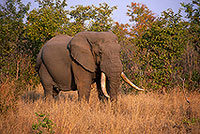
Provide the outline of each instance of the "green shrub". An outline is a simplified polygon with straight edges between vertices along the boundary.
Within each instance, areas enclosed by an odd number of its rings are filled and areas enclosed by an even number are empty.
[[[43,114],[41,113],[37,113],[36,111],[35,115],[37,116],[37,122],[35,123],[33,123],[32,128],[33,133],[37,134],[48,133],[46,134],[51,134],[55,133],[54,128],[54,127],[57,125],[53,123],[52,120],[49,119],[48,115]]]

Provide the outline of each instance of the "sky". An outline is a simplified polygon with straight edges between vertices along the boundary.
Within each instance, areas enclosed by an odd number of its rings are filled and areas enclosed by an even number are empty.
[[[162,11],[164,11],[168,9],[169,8],[173,9],[174,12],[178,12],[178,9],[182,6],[179,4],[183,2],[186,3],[191,3],[191,0],[69,0],[67,1],[69,8],[70,6],[79,5],[92,5],[90,4],[99,5],[97,4],[106,2],[109,6],[116,6],[119,8],[113,12],[113,16],[112,16],[114,20],[119,22],[122,23],[126,23],[129,21],[129,17],[127,16],[126,15],[127,9],[127,5],[129,5],[132,3],[130,2],[135,2],[145,4],[152,12],[156,14],[156,16],[160,16]]]
[[[192,0],[67,0],[68,7],[67,8],[68,10],[71,6],[80,5],[85,5],[83,6],[89,5],[93,5],[91,4],[98,6],[100,2],[101,3],[107,2],[106,3],[110,6],[116,6],[119,8],[113,12],[113,14],[112,18],[116,21],[122,23],[128,23],[129,19],[126,15],[127,9],[127,5],[129,5],[132,3],[130,2],[135,2],[145,4],[152,12],[156,14],[156,16],[160,16],[162,11],[166,11],[169,7],[170,8],[175,12],[178,12],[178,9],[182,6],[179,4],[183,2],[186,3],[191,3]],[[33,1],[35,0],[22,0],[23,3],[26,3],[31,2],[31,9],[39,7],[38,6],[38,4]],[[1,5],[3,1],[6,1],[4,0],[0,0]]]

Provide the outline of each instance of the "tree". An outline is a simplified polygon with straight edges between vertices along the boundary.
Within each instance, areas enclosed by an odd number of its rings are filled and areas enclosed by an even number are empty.
[[[191,39],[193,43],[195,49],[199,54],[200,52],[200,34],[199,36],[200,30],[200,0],[192,0],[192,3],[188,3],[188,4],[181,3],[181,4],[184,8],[185,11],[187,15],[186,16],[187,19],[189,19],[189,32],[191,35]]]
[[[86,6],[78,5],[74,7],[70,7],[73,9],[70,12],[71,19],[73,23],[74,26],[78,26],[78,28],[77,32],[84,31],[82,30],[95,31],[99,31],[97,32],[104,31],[108,31],[110,30],[112,26],[114,21],[113,20],[111,17],[112,14],[115,9],[117,9],[117,7],[116,6],[110,7],[108,4],[104,3],[103,4],[99,4],[99,7],[93,5],[91,6]]]
[[[26,30],[25,36],[28,42],[27,49],[29,49],[33,56],[35,60],[36,58],[36,53],[37,55],[41,47],[45,42],[53,37],[57,34],[69,34],[70,36],[70,33],[68,33],[70,27],[69,26],[69,18],[67,17],[68,13],[68,11],[64,9],[67,6],[66,1],[67,0],[63,0],[62,2],[59,0],[50,0],[52,1],[46,0],[42,0],[44,1],[37,0],[39,7],[38,9],[34,9],[27,15]]]
[[[143,85],[144,87],[144,78],[142,78],[143,74],[143,72],[141,69],[139,58],[140,59],[139,53],[141,55],[142,55],[140,50],[138,50],[138,46],[136,44],[138,39],[144,34],[146,30],[150,29],[154,22],[156,18],[152,12],[146,5],[139,3],[135,3],[133,2],[129,5],[127,5],[128,9],[127,14],[130,18],[129,20],[130,22],[126,24],[120,24],[116,22],[116,24],[113,28],[115,33],[118,35],[119,41],[122,47],[121,52],[121,58],[124,68],[129,76],[128,77],[132,79],[132,81],[138,85]]]
[[[199,68],[200,60],[200,33],[200,1],[198,0],[192,0],[192,2],[190,3],[184,4],[186,3],[181,3],[182,6],[184,11],[185,11],[186,15],[187,23],[186,21],[187,27],[187,38],[186,36],[187,41],[185,49],[184,58],[184,59],[182,62],[183,70],[182,77],[186,79],[186,86],[191,90],[195,89],[199,89],[200,81],[200,66]]]
[[[117,7],[109,7],[106,3],[102,4],[99,5],[99,7],[93,6],[95,5],[90,6],[86,6],[78,5],[74,7],[71,7],[71,11],[66,10],[63,8],[67,6],[67,5],[65,0],[62,2],[59,0],[51,0],[53,1],[46,0],[42,0],[44,1],[36,0],[39,4],[39,8],[38,9],[34,9],[28,14],[26,30],[25,36],[26,36],[29,43],[27,47],[27,49],[31,50],[32,55],[36,58],[36,55],[39,51],[41,47],[45,42],[53,37],[57,34],[66,34],[72,36],[79,32],[87,30],[92,31],[107,31],[111,28],[113,20],[111,19],[111,15],[113,11]]]
[[[28,68],[27,68],[21,64],[21,58],[24,56],[23,51],[23,43],[24,45],[23,39],[23,35],[25,28],[23,21],[27,12],[28,12],[30,6],[30,2],[26,5],[25,5],[20,1],[22,0],[7,0],[5,4],[6,5],[0,5],[0,55],[0,62],[1,82],[7,75],[12,78],[13,77],[18,80],[21,70],[21,73],[27,71]]]
[[[147,73],[146,74],[147,78],[151,80],[154,84],[155,83],[154,87],[161,88],[159,87],[164,87],[168,88],[174,86],[178,77],[175,76],[180,76],[180,72],[181,66],[179,65],[181,60],[182,60],[182,56],[185,45],[185,27],[184,23],[181,18],[180,12],[176,14],[170,9],[168,10],[163,12],[162,17],[157,18],[157,19],[153,24],[150,29],[146,30],[142,37],[137,40],[136,46],[138,46],[138,51],[142,52],[142,55],[139,55],[140,59],[140,62],[144,71],[149,72]]]
[[[127,13],[130,18],[131,24],[121,25],[118,24],[120,30],[121,27],[121,34],[123,33],[127,39],[123,41],[122,46],[122,53],[123,57],[122,61],[124,64],[127,71],[131,74],[129,77],[134,78],[134,82],[140,84],[139,81],[141,81],[143,86],[154,89],[165,88],[173,87],[178,82],[177,79],[181,74],[182,66],[181,61],[183,60],[183,56],[186,40],[187,27],[186,23],[182,19],[181,12],[175,13],[170,9],[163,12],[161,17],[154,17],[154,15],[144,4],[131,3],[131,5],[128,5],[128,11]]]
[[[127,14],[130,18],[129,21],[133,23],[130,29],[130,36],[134,37],[138,37],[142,35],[145,31],[146,30],[151,27],[151,26],[154,21],[155,17],[154,18],[154,14],[151,10],[150,11],[146,5],[139,3],[132,2],[131,5],[127,5],[128,9]]]

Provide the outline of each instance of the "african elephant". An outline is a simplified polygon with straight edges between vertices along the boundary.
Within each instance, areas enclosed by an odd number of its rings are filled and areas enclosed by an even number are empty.
[[[44,91],[46,97],[51,96],[57,96],[60,91],[78,90],[78,98],[80,101],[83,97],[89,102],[90,91],[90,87],[92,83],[96,82],[98,94],[99,99],[102,100],[106,98],[111,98],[111,100],[117,100],[118,89],[120,85],[120,76],[135,88],[139,90],[144,90],[137,87],[129,81],[122,71],[122,64],[120,58],[120,46],[117,41],[117,36],[111,32],[81,32],[72,37],[65,35],[59,35],[55,37],[48,41],[42,48],[39,53],[37,57],[36,66],[36,70],[39,74]]]

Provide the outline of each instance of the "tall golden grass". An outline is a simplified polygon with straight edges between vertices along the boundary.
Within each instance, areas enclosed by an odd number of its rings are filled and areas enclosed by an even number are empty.
[[[186,94],[190,100],[190,105],[185,101],[183,94],[179,89],[175,89],[174,92],[164,94],[154,93],[141,93],[137,95],[120,95],[118,101],[114,106],[110,102],[103,104],[99,101],[95,89],[92,91],[89,104],[77,101],[77,96],[76,92],[62,93],[59,100],[55,101],[43,101],[42,96],[43,92],[41,86],[37,88],[37,91],[28,93],[22,96],[22,97],[12,104],[13,93],[7,93],[8,91],[12,91],[13,87],[8,85],[4,85],[0,87],[1,93],[1,105],[15,105],[15,107],[9,109],[0,114],[0,134],[23,134],[36,133],[32,128],[33,124],[38,124],[38,118],[35,113],[45,114],[55,125],[52,129],[57,134],[99,134],[97,133],[106,134],[139,134],[143,133],[148,134],[182,134],[191,133],[196,134],[200,133],[200,94],[196,92]],[[44,128],[42,131],[48,133]]]

